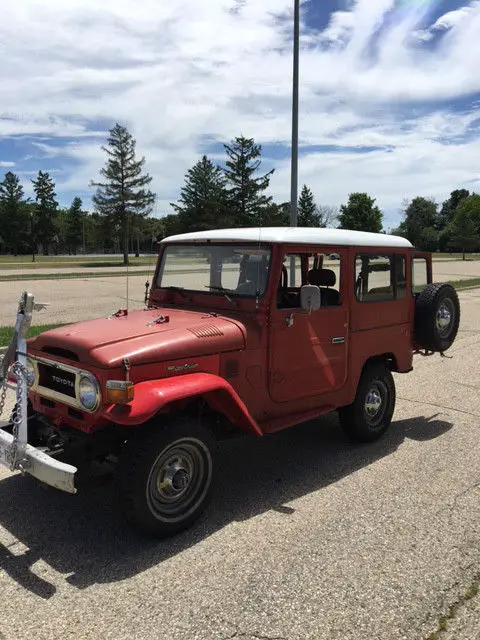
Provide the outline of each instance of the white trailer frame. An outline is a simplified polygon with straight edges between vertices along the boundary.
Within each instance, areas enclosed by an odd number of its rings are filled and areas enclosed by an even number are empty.
[[[0,415],[3,408],[7,389],[13,389],[16,394],[16,405],[12,420],[0,424],[0,464],[6,467],[12,472],[19,471],[23,474],[27,473],[42,482],[48,485],[69,493],[76,493],[75,482],[76,467],[57,460],[44,451],[28,444],[28,385],[27,362],[27,336],[34,310],[40,310],[45,305],[35,304],[33,293],[23,292],[19,302],[14,333],[10,344],[0,364]],[[9,376],[15,378],[15,384],[8,381]]]

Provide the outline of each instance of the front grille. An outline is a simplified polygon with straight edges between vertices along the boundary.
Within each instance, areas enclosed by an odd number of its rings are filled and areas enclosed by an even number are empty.
[[[76,398],[75,385],[76,378],[75,373],[63,370],[59,368],[42,363],[38,363],[39,377],[39,386],[45,388],[72,398]]]

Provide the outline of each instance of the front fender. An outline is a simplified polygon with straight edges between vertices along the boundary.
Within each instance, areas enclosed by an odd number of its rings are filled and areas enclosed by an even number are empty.
[[[263,435],[263,433],[243,402],[230,384],[224,379],[215,375],[206,373],[193,373],[164,379],[147,381],[135,384],[135,393],[133,401],[127,405],[111,405],[104,413],[105,417],[118,424],[132,426],[143,424],[152,418],[162,409],[173,402],[198,397],[202,397],[209,405],[213,409],[225,415],[234,425],[243,430],[252,432],[258,435]]]

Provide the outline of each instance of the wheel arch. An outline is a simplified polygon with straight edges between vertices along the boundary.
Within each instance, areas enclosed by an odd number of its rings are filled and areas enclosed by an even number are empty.
[[[215,375],[203,373],[196,373],[167,379],[153,380],[142,382],[135,385],[135,398],[129,405],[114,405],[105,412],[107,418],[117,424],[132,427],[143,425],[152,421],[158,416],[172,415],[185,412],[191,414],[197,411],[202,412],[207,406],[211,416],[218,416],[222,417],[237,430],[262,435],[263,433],[256,421],[249,412],[246,406],[236,392],[226,380]]]
[[[378,354],[374,356],[367,358],[363,365],[361,373],[365,370],[366,367],[372,364],[382,363],[386,365],[389,370],[393,372],[399,371],[397,358],[393,352],[385,352],[387,353]]]

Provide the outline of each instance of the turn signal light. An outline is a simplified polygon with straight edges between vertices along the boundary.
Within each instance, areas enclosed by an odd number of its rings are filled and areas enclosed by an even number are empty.
[[[106,382],[106,392],[107,402],[119,405],[124,405],[132,401],[134,397],[134,384],[130,381],[115,381],[111,380]]]

